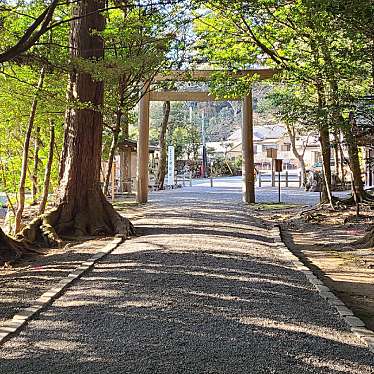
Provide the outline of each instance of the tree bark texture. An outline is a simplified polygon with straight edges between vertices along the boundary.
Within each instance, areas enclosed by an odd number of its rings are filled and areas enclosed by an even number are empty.
[[[164,187],[164,183],[166,172],[167,155],[166,140],[166,134],[168,126],[171,106],[170,105],[170,101],[166,101],[163,105],[163,120],[161,125],[159,141],[160,153],[160,158],[156,178],[156,185],[158,190],[162,190]]]
[[[126,236],[134,230],[129,221],[120,216],[106,199],[100,187],[100,175],[102,136],[102,114],[100,110],[103,103],[103,95],[104,91],[103,82],[95,80],[89,72],[79,71],[71,71],[70,76],[70,81],[68,97],[72,98],[74,103],[78,102],[83,105],[74,105],[67,109],[66,116],[65,135],[62,159],[63,165],[60,169],[60,184],[57,201],[59,205],[57,212],[57,218],[51,223],[58,235],[101,235],[116,234]],[[75,8],[74,15],[76,19],[72,21],[70,39],[70,51],[72,60],[100,61],[104,54],[104,46],[102,38],[95,31],[100,32],[104,30],[105,24],[105,18],[100,11],[105,8],[106,0],[81,0]]]
[[[320,127],[320,140],[322,157],[323,171],[323,178],[324,184],[323,182],[322,200],[328,200],[330,204],[332,204],[331,181],[331,153],[330,142],[329,135],[330,137],[330,132],[326,124],[322,124]]]
[[[345,160],[343,148],[341,142],[342,141],[339,141],[338,146],[339,147],[340,161],[341,179],[342,186],[344,187],[346,182],[345,179],[345,163],[344,158]]]

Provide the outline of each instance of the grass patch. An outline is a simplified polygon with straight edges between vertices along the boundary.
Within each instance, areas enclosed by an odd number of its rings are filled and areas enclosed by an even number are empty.
[[[137,207],[143,204],[141,204],[135,201],[131,200],[127,201],[116,201],[112,203],[113,207],[117,209],[123,209],[133,207]]]

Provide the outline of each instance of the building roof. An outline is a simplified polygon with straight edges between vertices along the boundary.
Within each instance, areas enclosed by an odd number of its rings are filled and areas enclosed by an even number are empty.
[[[210,149],[214,149],[214,152],[217,153],[225,153],[233,146],[233,142],[225,141],[222,141],[218,142],[206,142],[206,146],[208,150]]]
[[[137,149],[137,141],[133,140],[123,139],[125,140],[121,140],[118,144],[118,149],[120,149],[122,150],[130,148],[132,152],[135,152]],[[149,152],[152,153],[157,149],[157,146],[155,146],[149,145]]]
[[[268,126],[254,126],[253,133],[254,140],[257,141],[268,139],[278,139],[283,136],[286,132],[286,130],[284,126],[278,125],[270,125],[272,126],[266,125]],[[230,141],[241,141],[241,129],[237,129],[228,139]]]

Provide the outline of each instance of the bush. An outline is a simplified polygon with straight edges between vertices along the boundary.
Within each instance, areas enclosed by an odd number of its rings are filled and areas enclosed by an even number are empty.
[[[242,161],[241,159],[229,160],[228,160],[224,158],[218,158],[213,161],[213,163],[211,173],[212,176],[233,176],[240,175],[241,173],[241,169]]]

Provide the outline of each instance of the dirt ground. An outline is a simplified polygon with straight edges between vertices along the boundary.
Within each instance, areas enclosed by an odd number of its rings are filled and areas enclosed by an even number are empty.
[[[308,210],[306,208],[281,206],[275,207],[271,206],[255,207],[256,215],[266,220],[278,223],[281,227],[283,240],[290,250],[318,275],[353,312],[365,322],[368,328],[374,331],[374,248],[362,248],[351,245],[358,239],[365,235],[370,226],[374,224],[374,210],[363,209],[359,218],[355,217],[354,209],[347,211],[320,211],[311,219],[307,219],[305,214],[300,214]]]

